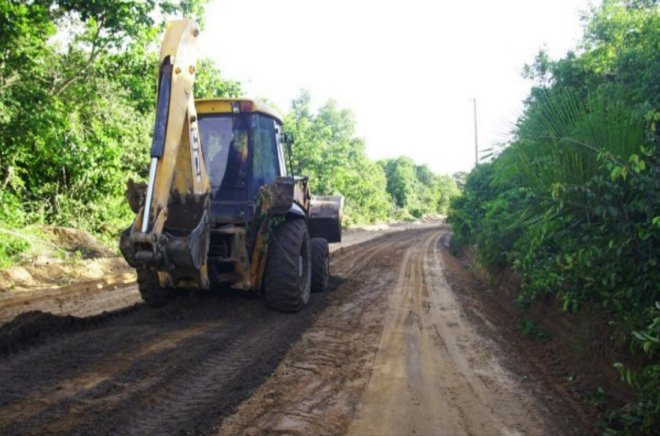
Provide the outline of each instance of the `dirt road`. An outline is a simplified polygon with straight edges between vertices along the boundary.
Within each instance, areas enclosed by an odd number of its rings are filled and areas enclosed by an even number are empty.
[[[282,314],[268,310],[261,299],[235,294],[185,296],[158,310],[139,305],[83,319],[27,314],[0,329],[0,434],[18,434],[51,432],[85,434],[217,433],[224,434],[560,434],[568,431],[554,424],[551,411],[538,399],[548,394],[538,382],[519,375],[521,368],[511,368],[496,341],[475,329],[443,276],[442,239],[448,231],[436,226],[389,234],[333,252],[331,290],[327,294],[314,295],[309,308],[298,314]]]

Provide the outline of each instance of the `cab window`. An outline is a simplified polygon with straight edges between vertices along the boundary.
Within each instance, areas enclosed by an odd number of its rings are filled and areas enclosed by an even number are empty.
[[[264,115],[260,114],[257,117],[256,129],[254,139],[252,177],[253,194],[257,195],[260,186],[273,183],[280,174],[280,165],[277,147],[277,140],[278,126],[274,119]]]
[[[225,189],[246,188],[248,179],[249,123],[247,117],[241,116],[206,116],[200,118],[199,122],[201,141],[208,168],[211,186],[214,192],[221,187]]]

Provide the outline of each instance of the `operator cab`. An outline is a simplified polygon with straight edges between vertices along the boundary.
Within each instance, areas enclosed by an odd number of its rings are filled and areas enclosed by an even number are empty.
[[[282,120],[274,111],[264,104],[252,100],[242,99],[207,99],[196,101],[196,105],[201,143],[210,180],[212,194],[211,207],[211,222],[218,224],[250,221],[255,213],[260,186],[273,184],[278,176],[286,176],[286,171],[281,143]]]

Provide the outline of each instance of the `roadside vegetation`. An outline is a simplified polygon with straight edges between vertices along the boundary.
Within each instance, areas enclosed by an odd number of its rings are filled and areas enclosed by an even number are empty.
[[[411,220],[430,214],[443,214],[447,212],[449,200],[460,193],[452,176],[434,174],[426,165],[417,165],[409,158],[403,157],[375,162],[367,158],[364,140],[355,136],[355,120],[350,110],[337,108],[335,101],[328,101],[315,112],[310,106],[310,94],[304,91],[292,104],[291,109],[285,118],[285,129],[293,135],[294,145],[292,156],[293,174],[309,175],[312,192],[318,194],[341,194],[345,196],[344,225],[372,223],[389,220]]]
[[[152,0],[144,2],[107,1],[37,0],[30,2],[11,0],[0,4],[0,139],[0,268],[9,265],[32,252],[38,238],[31,225],[59,225],[87,230],[114,247],[119,232],[128,225],[133,216],[123,196],[127,178],[146,179],[150,133],[153,128],[158,49],[167,16],[202,17],[206,0]],[[350,110],[340,109],[331,101],[312,111],[309,93],[303,92],[286,115],[286,129],[293,134],[296,142],[291,160],[295,174],[309,175],[314,194],[343,194],[346,198],[345,224],[362,224],[393,219],[410,219],[431,213],[445,213],[449,198],[459,193],[452,178],[435,176],[428,168],[405,160],[406,172],[390,170],[398,164],[372,162],[367,158],[364,142],[355,136],[355,122]],[[200,59],[195,88],[196,97],[239,97],[242,93],[241,83],[222,78],[219,68],[209,59]]]
[[[158,43],[165,20],[154,20],[156,16],[187,14],[199,17],[202,3],[195,1],[101,2],[37,0],[30,2],[11,0],[0,3],[0,135],[2,143],[0,152],[0,265],[11,264],[22,253],[29,253],[39,238],[31,224],[53,224],[90,230],[106,241],[114,240],[118,231],[126,226],[130,211],[123,197],[126,179],[143,177],[149,137],[153,123],[155,81],[147,78],[156,67]],[[198,80],[205,94],[236,94],[241,90],[237,83],[220,80],[216,67],[209,60],[202,60],[203,71]]]
[[[503,150],[494,150],[491,158],[477,166],[467,177],[463,195],[453,201],[450,216],[454,231],[454,245],[458,249],[475,243],[479,261],[492,272],[512,267],[523,281],[518,303],[524,308],[541,297],[553,296],[565,312],[577,313],[586,305],[597,306],[612,327],[612,341],[638,355],[645,363],[634,369],[613,361],[625,381],[638,390],[637,397],[621,409],[612,412],[605,427],[606,433],[651,434],[660,428],[660,262],[660,148],[658,131],[660,87],[660,17],[657,2],[640,0],[615,1],[605,0],[602,6],[590,11],[581,45],[561,59],[552,60],[542,51],[526,69],[526,75],[536,83],[525,103],[524,112],[516,124],[511,143]]]

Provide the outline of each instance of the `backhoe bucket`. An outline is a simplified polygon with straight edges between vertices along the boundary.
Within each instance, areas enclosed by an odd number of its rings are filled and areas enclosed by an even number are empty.
[[[159,237],[154,233],[143,233],[139,231],[138,227],[139,222],[134,222],[130,228],[123,232],[120,238],[120,250],[130,266],[138,268],[151,268],[165,272],[166,283],[163,285],[178,287],[193,287],[208,288],[208,281],[205,274],[199,274],[205,267],[210,240],[208,208],[209,196],[189,196],[182,202],[176,194],[173,199],[168,210],[167,219]]]
[[[310,205],[309,222],[308,222],[311,238],[324,238],[329,242],[341,242],[342,229],[341,224],[342,212],[344,201],[344,196],[312,196]]]

